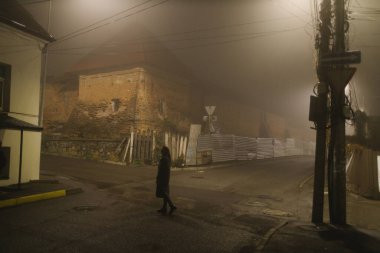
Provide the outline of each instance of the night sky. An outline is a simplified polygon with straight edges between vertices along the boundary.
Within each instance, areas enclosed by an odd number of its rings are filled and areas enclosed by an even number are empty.
[[[58,40],[49,46],[48,76],[59,76],[71,70],[91,54],[128,58],[143,51],[151,55],[167,49],[200,84],[214,90],[222,90],[244,102],[272,112],[278,113],[302,125],[311,125],[308,120],[309,97],[317,80],[315,72],[316,52],[314,48],[315,24],[315,14],[314,3],[321,1],[307,0],[210,0],[201,1],[179,0],[54,0],[51,1],[22,0],[18,1],[28,10],[44,28]],[[370,115],[380,115],[377,104],[380,99],[380,76],[378,70],[380,62],[380,0],[350,0],[349,5],[349,17],[350,24],[348,40],[349,50],[362,50],[362,63],[356,66],[358,70],[350,84],[353,108],[366,110]]]

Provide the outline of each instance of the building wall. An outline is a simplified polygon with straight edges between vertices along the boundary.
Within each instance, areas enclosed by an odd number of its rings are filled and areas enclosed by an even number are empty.
[[[219,95],[206,95],[204,99],[205,101],[205,105],[214,105],[216,108],[214,113],[217,117],[216,125],[220,128],[220,132],[226,134],[231,134],[250,137],[273,138],[283,139],[288,138],[296,138],[296,139],[309,141],[313,140],[313,133],[307,126],[303,127],[295,127],[285,118],[279,115],[270,112],[266,112],[258,108],[251,105],[247,105],[237,100],[231,99],[227,97]],[[206,115],[206,111],[204,110],[202,115]]]
[[[38,125],[40,93],[41,54],[42,46],[39,41],[26,35],[22,34],[11,28],[0,24],[0,40],[1,45],[10,45],[15,46],[20,45],[25,46],[26,50],[15,50],[9,47],[1,47],[0,52],[0,62],[11,65],[12,66],[11,79],[10,104],[10,111],[9,115],[19,119],[33,124]],[[39,133],[25,131],[24,134],[22,177],[22,182],[26,182],[32,179],[38,179],[39,177],[41,134]],[[12,130],[4,130],[3,147],[11,147],[10,162],[10,178],[7,180],[0,180],[0,186],[15,184],[18,182],[19,159],[20,141],[20,131]]]
[[[133,125],[135,117],[135,109],[137,89],[140,78],[140,70],[136,68],[131,70],[119,71],[89,75],[83,75],[79,77],[78,99],[64,129],[63,134],[70,136],[75,136],[87,138],[118,138],[129,133],[130,129]]]
[[[139,89],[137,105],[137,116],[138,114],[137,123],[141,128],[148,127],[159,130],[166,130],[183,133],[189,133],[190,125],[201,118],[202,108],[202,103],[201,92],[187,81],[174,78],[155,71],[147,71],[145,74],[145,80],[140,89]]]
[[[188,81],[172,77],[165,73],[150,69],[140,68],[133,68],[128,70],[114,71],[80,76],[77,90],[65,90],[55,85],[51,85],[45,92],[50,101],[45,104],[45,115],[44,122],[47,126],[45,134],[60,134],[64,136],[71,137],[114,139],[125,137],[133,129],[143,132],[170,130],[176,132],[188,132],[191,123],[202,108],[200,96],[194,96],[194,90]],[[60,113],[64,117],[59,117]]]
[[[347,188],[355,193],[368,198],[376,199],[380,199],[380,183],[378,159],[380,152],[370,149],[358,146],[353,147],[352,155],[347,165]]]
[[[63,84],[58,88],[54,86],[47,89],[47,96],[51,101],[44,104],[50,107],[45,109],[45,122],[44,141],[43,146],[44,152],[63,154],[70,156],[80,156],[84,154],[88,157],[104,157],[100,159],[119,159],[116,157],[112,158],[110,148],[109,142],[119,143],[124,137],[129,137],[132,129],[135,133],[148,134],[154,131],[161,133],[165,131],[178,134],[188,135],[191,124],[202,123],[202,116],[206,116],[205,105],[216,105],[215,114],[218,118],[217,124],[221,133],[241,136],[285,139],[286,138],[295,138],[299,140],[311,140],[305,137],[303,129],[292,128],[284,118],[272,113],[265,112],[253,106],[244,104],[237,100],[230,99],[220,95],[208,95],[198,87],[193,86],[189,81],[172,76],[168,73],[147,67],[138,67],[130,69],[83,75],[79,77],[77,88],[63,89],[69,84]],[[97,152],[101,150],[108,155]],[[64,117],[57,117],[60,113]],[[92,145],[85,144],[86,141]],[[92,144],[96,142],[98,146]],[[90,149],[94,149],[92,153]]]
[[[47,131],[51,133],[61,133],[63,126],[68,120],[78,100],[78,86],[70,83],[66,83],[64,88],[58,83],[51,83],[45,87],[45,98],[44,109],[44,131]],[[68,89],[66,85],[70,87]]]
[[[244,104],[239,101],[219,95],[209,95],[191,85],[188,81],[179,79],[153,69],[141,68],[133,68],[127,70],[107,72],[80,76],[77,88],[62,89],[69,84],[59,86],[52,84],[46,90],[46,95],[49,99],[45,104],[45,113],[44,122],[47,135],[52,134],[58,134],[66,136],[96,139],[118,139],[127,136],[131,129],[148,132],[153,131],[170,131],[184,133],[188,133],[190,123],[201,123],[202,116],[207,115],[203,105],[215,105],[216,109],[214,114],[218,116],[217,125],[222,133],[251,137],[290,138],[296,138],[302,140],[313,140],[313,133],[306,125],[304,129],[297,127],[293,127],[285,118],[269,112],[265,112],[253,106]]]
[[[260,127],[261,111],[256,108],[252,106],[247,106],[242,104],[237,101],[225,97],[214,95],[210,95],[205,98],[205,104],[216,106],[215,112],[214,113],[217,117],[217,121],[216,123],[219,128],[221,133],[229,134],[233,134],[243,136],[256,137],[259,135]],[[204,111],[202,115],[206,115],[206,111]]]

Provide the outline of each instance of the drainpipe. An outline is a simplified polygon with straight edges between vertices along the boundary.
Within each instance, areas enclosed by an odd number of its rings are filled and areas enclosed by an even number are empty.
[[[45,90],[46,81],[47,71],[48,51],[48,44],[50,43],[46,43],[42,50],[43,56],[41,72],[40,91],[40,100],[39,107],[38,122],[38,126],[42,127],[43,123],[43,114],[45,99],[45,94],[44,96]]]
[[[42,61],[41,75],[40,86],[40,100],[39,107],[38,122],[38,126],[42,127],[43,123],[43,114],[45,98],[44,94],[45,92],[46,79],[47,73],[48,53],[48,48],[49,42],[47,42],[42,49],[43,56]],[[49,2],[49,6],[47,30],[48,34],[50,34],[51,16],[52,3],[51,0]]]

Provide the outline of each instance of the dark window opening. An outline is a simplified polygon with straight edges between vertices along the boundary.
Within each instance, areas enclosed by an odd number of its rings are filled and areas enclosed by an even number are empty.
[[[120,104],[120,99],[112,99],[111,102],[112,112],[117,112],[119,110]]]
[[[160,115],[164,117],[165,119],[166,117],[166,102],[162,99],[160,99],[159,107],[159,111]]]
[[[9,179],[9,170],[10,152],[10,147],[0,147],[0,179]]]
[[[3,111],[4,95],[4,80],[1,76],[0,78],[0,111]]]

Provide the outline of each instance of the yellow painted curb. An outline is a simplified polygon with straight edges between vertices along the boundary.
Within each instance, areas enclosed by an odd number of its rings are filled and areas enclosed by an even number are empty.
[[[12,199],[4,200],[0,201],[0,208],[6,207],[19,205],[32,202],[49,199],[61,197],[66,196],[66,190],[56,190],[58,191],[54,191],[45,193],[36,194]]]

